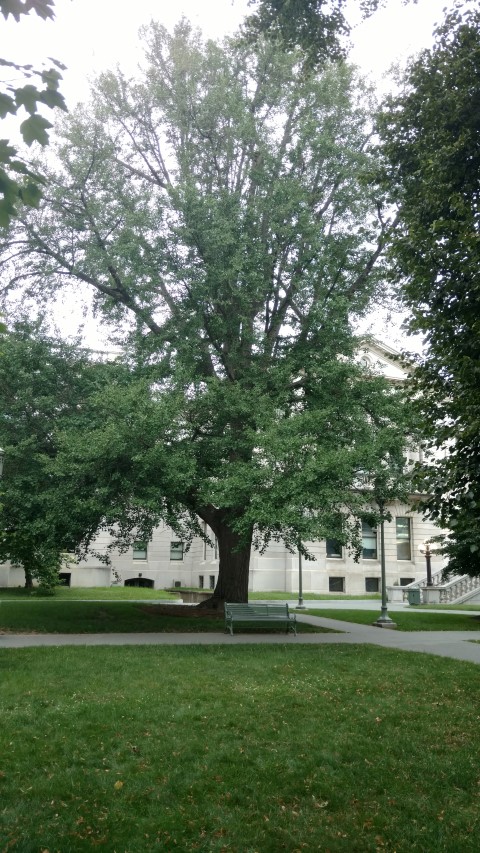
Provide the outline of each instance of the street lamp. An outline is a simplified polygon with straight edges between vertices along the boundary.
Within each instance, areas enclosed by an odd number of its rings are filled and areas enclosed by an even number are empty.
[[[384,536],[385,502],[382,498],[377,498],[377,502],[380,512],[380,554],[381,576],[382,597],[381,614],[373,624],[379,627],[386,628],[397,628],[396,623],[389,617],[387,607],[386,571],[385,558],[385,540]]]
[[[435,545],[427,541],[428,542],[422,543],[418,546],[419,551],[425,556],[426,564],[427,583],[427,587],[431,587],[434,585],[432,579],[431,562],[431,558],[432,554],[436,549]]]
[[[298,548],[298,559],[299,581],[299,588],[298,603],[297,608],[302,609],[306,608],[303,602],[303,587],[302,568],[302,564],[301,543],[299,539]]]

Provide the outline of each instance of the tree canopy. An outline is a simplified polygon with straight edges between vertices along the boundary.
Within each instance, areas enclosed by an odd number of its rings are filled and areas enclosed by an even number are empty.
[[[385,459],[401,454],[402,426],[396,391],[357,364],[351,323],[383,289],[381,255],[390,223],[380,206],[372,147],[371,98],[347,65],[328,66],[319,73],[305,68],[301,58],[265,41],[254,48],[237,41],[204,43],[184,20],[171,35],[154,23],[144,33],[147,62],[142,80],[128,80],[120,72],[104,74],[95,85],[93,103],[65,120],[58,149],[59,169],[48,172],[48,190],[38,212],[26,210],[3,245],[2,273],[9,287],[41,299],[72,283],[78,291],[92,293],[98,317],[116,325],[116,338],[130,355],[130,388],[113,388],[91,411],[88,436],[72,438],[62,476],[76,484],[76,496],[103,495],[105,517],[122,516],[122,531],[131,537],[148,509],[153,523],[161,518],[186,532],[201,532],[200,518],[218,538],[221,564],[215,599],[246,600],[250,544],[263,549],[273,536],[291,547],[329,535],[352,547],[359,547],[357,516],[367,510],[368,499],[358,488],[358,470],[373,475]]]
[[[288,51],[300,47],[308,63],[315,65],[330,60],[344,59],[347,51],[348,37],[351,31],[347,16],[348,0],[251,0],[252,14],[247,16],[244,26],[244,34],[248,40],[253,41],[260,36],[269,38],[283,45]],[[361,0],[360,7],[363,16],[367,17],[386,4],[389,0]],[[412,0],[404,0],[405,5]]]
[[[417,366],[414,383],[419,419],[425,438],[428,460],[420,472],[419,487],[429,495],[424,504],[431,517],[452,531],[446,547],[450,572],[480,574],[480,527],[478,511],[480,504],[480,390],[479,378],[480,348],[480,247],[479,243],[480,155],[480,12],[469,3],[456,6],[437,30],[434,48],[424,51],[409,69],[404,94],[392,100],[382,119],[381,130],[389,163],[388,179],[400,211],[399,222],[392,244],[392,263],[404,283],[406,302],[412,313],[411,330],[424,334],[426,353]]]

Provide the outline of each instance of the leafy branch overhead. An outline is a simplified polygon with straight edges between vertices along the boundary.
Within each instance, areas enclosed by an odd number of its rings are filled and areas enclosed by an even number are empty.
[[[18,115],[20,110],[26,112],[28,116],[19,124],[19,130],[25,144],[30,147],[35,141],[42,146],[47,145],[49,140],[48,132],[52,126],[51,122],[43,116],[38,107],[42,106],[52,109],[66,110],[65,100],[59,90],[59,83],[64,66],[56,60],[51,59],[52,67],[39,70],[28,64],[22,65],[0,57],[0,68],[4,71],[14,71],[25,79],[33,81],[17,85],[7,80],[0,83],[0,119]],[[18,153],[17,148],[5,139],[0,139],[0,227],[8,226],[11,220],[17,213],[17,205],[19,200],[28,206],[37,207],[41,197],[41,188],[44,182],[43,177],[31,169]],[[50,20],[54,17],[52,0],[0,0],[0,11],[6,20],[11,16],[18,22],[21,16],[33,11],[41,18]]]

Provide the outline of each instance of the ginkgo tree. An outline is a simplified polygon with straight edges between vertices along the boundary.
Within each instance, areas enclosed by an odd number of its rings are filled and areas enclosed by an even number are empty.
[[[117,517],[123,544],[163,518],[184,538],[195,533],[217,536],[221,563],[213,600],[247,600],[250,547],[265,548],[273,537],[291,548],[328,535],[355,549],[359,546],[358,516],[372,509],[358,485],[359,469],[372,476],[384,459],[402,451],[404,410],[398,403],[398,391],[356,363],[352,322],[384,291],[381,258],[390,221],[382,211],[372,146],[372,97],[347,65],[330,65],[319,72],[306,69],[301,56],[264,41],[253,48],[239,40],[205,43],[185,20],[171,34],[154,23],[143,33],[147,55],[143,76],[131,81],[119,71],[105,74],[96,82],[91,103],[64,120],[57,149],[58,167],[48,173],[48,190],[38,212],[26,210],[3,243],[2,273],[9,290],[40,300],[69,286],[92,298],[99,322],[113,327],[116,344],[123,346],[132,376],[127,388],[112,387],[93,402],[86,429],[66,432],[58,470],[72,489],[80,513],[82,500],[102,499],[108,524]]]

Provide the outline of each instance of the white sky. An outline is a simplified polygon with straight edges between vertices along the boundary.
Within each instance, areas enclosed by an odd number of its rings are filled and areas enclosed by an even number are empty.
[[[183,14],[212,38],[235,30],[248,10],[248,0],[179,0],[171,4],[158,0],[135,0],[126,4],[118,0],[56,0],[56,20],[45,22],[32,14],[17,24],[11,19],[7,22],[0,22],[2,37],[2,55],[15,61],[37,64],[51,55],[68,66],[62,87],[71,107],[78,100],[86,99],[89,91],[88,80],[102,70],[113,67],[118,63],[133,74],[142,54],[137,36],[139,27],[152,19],[159,20],[171,29]],[[442,10],[449,0],[418,0],[418,4],[404,6],[402,0],[389,0],[388,8],[380,11],[368,21],[355,26],[352,35],[355,45],[350,58],[378,80],[392,63],[430,44],[433,25],[443,17]],[[350,0],[350,21],[358,20],[358,1]]]
[[[56,0],[56,20],[44,22],[33,14],[19,22],[0,20],[0,32],[2,36],[2,56],[18,63],[30,63],[36,68],[51,56],[67,65],[61,89],[71,109],[76,102],[88,99],[90,81],[100,72],[118,64],[126,71],[134,75],[142,54],[138,38],[138,29],[152,19],[161,21],[170,29],[183,14],[209,36],[217,38],[236,29],[248,10],[248,0],[177,0],[173,4],[158,0],[134,0],[128,3],[117,0]],[[404,6],[402,0],[389,0],[388,8],[380,11],[368,21],[356,25],[352,33],[353,47],[350,58],[376,81],[379,89],[384,90],[391,85],[381,78],[392,64],[405,61],[406,57],[431,44],[434,24],[443,18],[442,9],[454,0],[418,0],[418,4]],[[350,19],[353,24],[359,19],[357,0],[350,0]],[[398,335],[390,334],[390,344],[398,344]],[[6,128],[2,135],[8,135]]]

